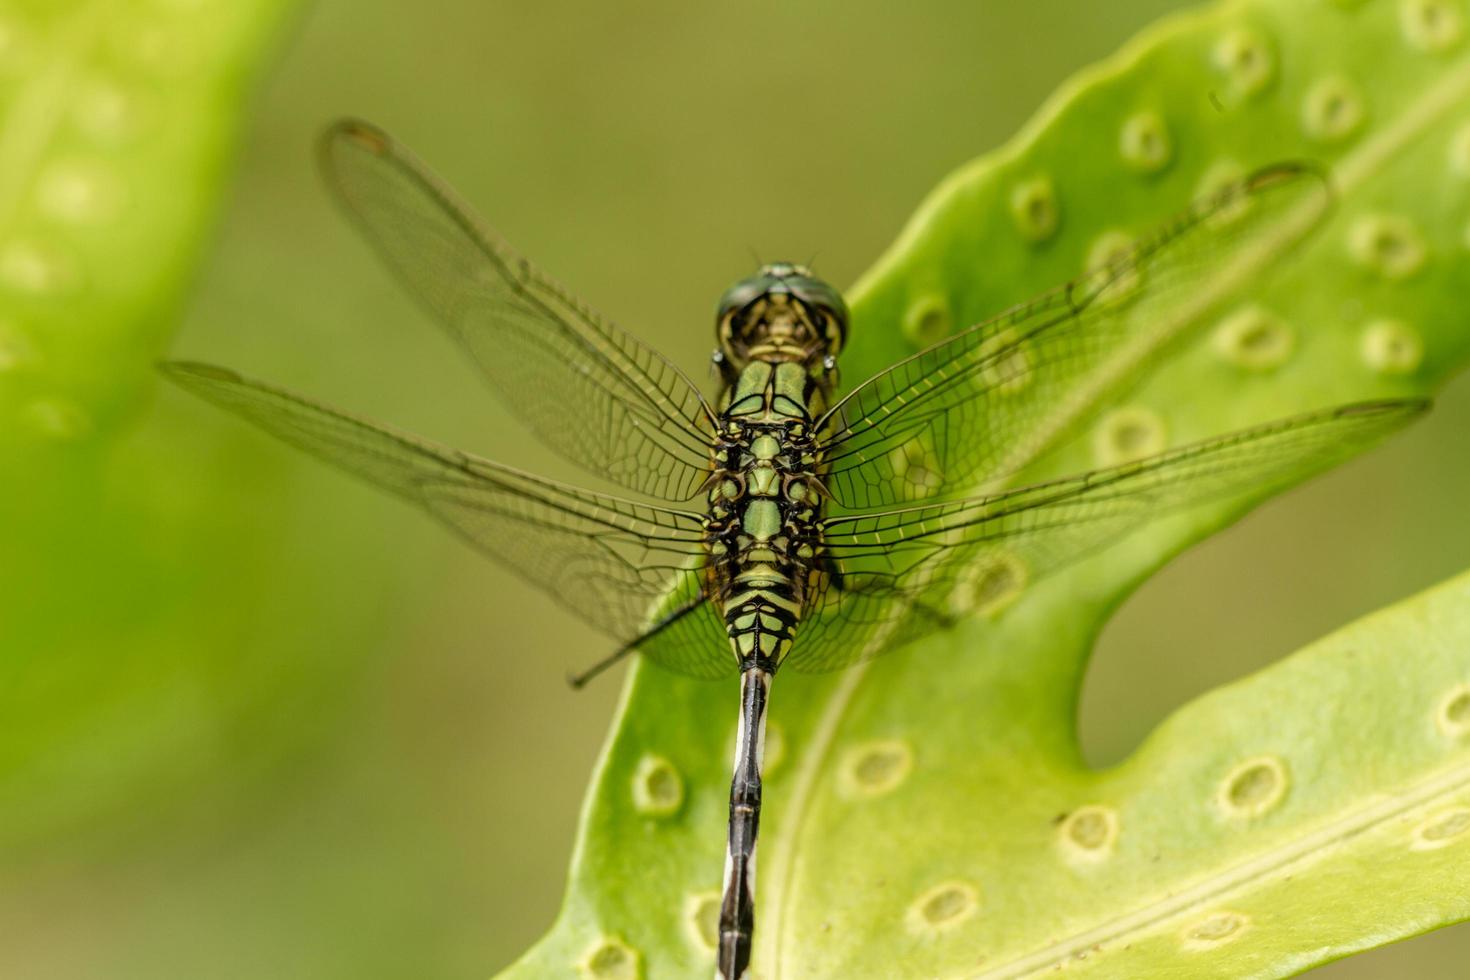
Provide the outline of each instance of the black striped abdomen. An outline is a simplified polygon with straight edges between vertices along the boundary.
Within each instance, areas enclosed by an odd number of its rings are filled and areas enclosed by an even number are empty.
[[[725,619],[733,650],[743,670],[758,665],[772,673],[789,652],[793,636],[801,615],[801,606],[794,583],[789,577],[768,566],[758,566],[737,574],[724,602]]]

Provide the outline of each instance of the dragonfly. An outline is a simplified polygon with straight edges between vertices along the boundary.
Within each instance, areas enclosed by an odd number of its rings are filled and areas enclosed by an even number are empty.
[[[769,263],[722,294],[715,313],[717,391],[708,399],[678,366],[577,299],[499,238],[409,150],[369,123],[345,119],[326,130],[319,149],[327,183],[379,257],[469,356],[510,410],[547,446],[622,490],[614,495],[566,485],[412,435],[215,365],[165,362],[166,377],[284,440],[417,505],[614,640],[612,653],[571,679],[576,686],[635,652],[662,668],[702,678],[739,678],[740,695],[716,954],[716,978],[738,980],[751,962],[755,924],[755,865],[767,707],[778,669],[830,672],[896,649],[978,610],[1000,582],[1029,585],[1167,511],[1292,481],[1355,454],[1416,417],[1428,403],[1407,398],[1336,405],[1062,478],[1023,483],[1016,472],[1047,439],[1054,406],[1135,337],[1137,315],[1187,301],[1211,274],[1261,257],[1260,236],[1292,214],[1325,212],[1332,196],[1325,175],[1307,163],[1267,166],[1203,197],[1161,227],[1068,283],[937,342],[839,394],[837,361],[849,339],[850,315],[841,293],[798,263]]]

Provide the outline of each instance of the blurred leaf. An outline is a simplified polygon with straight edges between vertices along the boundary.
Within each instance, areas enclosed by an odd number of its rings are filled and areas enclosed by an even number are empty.
[[[238,142],[239,112],[258,61],[290,6],[289,0],[253,0],[245,3],[78,0],[10,4],[0,19],[0,115],[3,119],[4,210],[0,214],[0,378],[0,453],[53,441],[83,442],[115,434],[151,385],[149,367],[167,340],[220,201],[223,181]]]
[[[1177,712],[1127,764],[1100,774],[1081,763],[1073,716],[1091,644],[1112,609],[1165,559],[1242,513],[1233,505],[1164,521],[1034,589],[994,620],[975,620],[871,665],[816,679],[785,674],[775,688],[759,878],[755,968],[762,977],[893,975],[1013,976],[1064,968],[1111,976],[1280,976],[1469,916],[1457,855],[1470,819],[1464,780],[1470,624],[1462,611],[1469,580],[1460,580],[1366,621]],[[946,180],[853,295],[854,345],[843,361],[848,378],[861,378],[932,339],[1072,276],[1112,237],[1143,232],[1220,180],[1275,160],[1306,157],[1330,165],[1340,199],[1332,218],[1272,276],[1231,287],[1146,350],[1125,349],[1058,411],[1056,444],[1025,475],[1058,475],[1094,465],[1094,440],[1119,418],[1097,412],[1119,404],[1177,444],[1325,404],[1434,391],[1470,354],[1460,303],[1470,261],[1470,59],[1464,3],[1260,0],[1224,4],[1162,24],[1110,62],[1071,82],[1017,141]],[[504,976],[687,976],[712,969],[712,913],[720,878],[736,690],[676,678],[637,666],[589,796],[563,911],[552,931]],[[640,810],[635,801],[649,773],[680,789],[679,806]]]
[[[293,3],[288,0],[225,2],[165,0],[31,0],[7,5],[0,15],[0,423],[0,527],[5,527],[5,553],[0,568],[0,708],[8,732],[0,752],[0,843],[59,833],[127,796],[154,794],[158,759],[168,759],[175,778],[208,767],[221,732],[209,731],[212,694],[188,632],[211,617],[191,603],[203,559],[181,554],[213,541],[209,518],[181,475],[186,459],[136,458],[119,468],[113,454],[157,382],[152,369],[174,326],[222,200],[251,82]],[[221,614],[213,627],[233,625]]]

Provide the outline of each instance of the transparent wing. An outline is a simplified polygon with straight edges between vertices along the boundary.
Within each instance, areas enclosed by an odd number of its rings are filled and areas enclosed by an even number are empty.
[[[171,362],[162,366],[165,375],[184,388],[239,415],[277,437],[424,508],[483,551],[538,586],[589,624],[681,672],[707,675],[734,668],[728,641],[715,616],[715,630],[708,629],[710,616],[690,614],[678,627],[659,632],[645,645],[637,642],[657,618],[656,608],[673,590],[678,606],[693,604],[701,598],[701,518],[696,514],[638,503],[561,485],[389,429],[211,365]]]
[[[828,484],[837,503],[853,511],[949,497],[1018,470],[1049,445],[1077,414],[1094,404],[1116,379],[1133,376],[1167,342],[1260,272],[1265,265],[1319,221],[1332,199],[1323,174],[1305,164],[1282,164],[1225,186],[1135,244],[1122,243],[1112,256],[1077,279],[909,357],[856,387],[820,420]]]
[[[686,675],[703,679],[715,679],[737,675],[739,662],[732,651],[724,620],[715,605],[705,599],[705,578],[701,569],[691,569],[678,578],[662,599],[657,616],[661,622],[674,610],[682,611],[652,634],[639,640],[636,649],[664,668]]]
[[[575,299],[487,229],[423,164],[379,129],[351,119],[329,129],[322,142],[322,166],[329,183],[383,260],[467,351],[506,403],[546,444],[597,475],[643,494],[669,500],[690,500],[708,476],[711,411],[695,387],[672,363]]]
[[[788,659],[796,670],[819,671],[845,666],[895,648],[966,614],[996,612],[1037,580],[1167,510],[1279,485],[1343,460],[1408,422],[1428,408],[1425,401],[1387,401],[1356,404],[1294,417],[1178,448],[1140,461],[977,498],[870,514],[833,517],[825,523],[824,550],[830,570],[817,576],[814,593]]]

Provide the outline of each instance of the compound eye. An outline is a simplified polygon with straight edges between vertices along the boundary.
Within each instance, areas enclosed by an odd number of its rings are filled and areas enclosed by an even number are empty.
[[[758,295],[757,285],[746,279],[727,290],[721,298],[717,308],[717,318],[721,320],[749,305]]]

